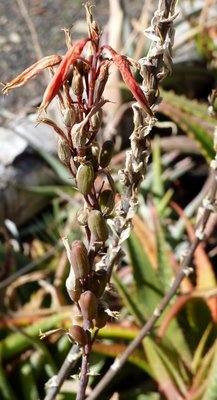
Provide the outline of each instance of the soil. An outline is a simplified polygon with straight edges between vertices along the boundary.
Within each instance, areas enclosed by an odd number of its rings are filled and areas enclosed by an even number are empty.
[[[85,0],[2,0],[0,3],[0,76],[0,81],[9,81],[38,59],[37,55],[34,49],[32,38],[28,27],[21,10],[20,3],[24,2],[25,6],[28,11],[29,18],[35,27],[42,52],[44,56],[52,54],[63,54],[66,48],[63,27],[67,28],[72,27],[72,38],[76,38],[85,36],[86,27],[85,22],[85,13],[82,4]],[[0,125],[3,125],[7,117],[12,117],[17,115],[18,111],[25,111],[26,107],[39,98],[39,104],[46,84],[44,74],[40,74],[36,79],[31,81],[26,86],[13,91],[6,97],[0,96]],[[95,0],[94,14],[98,22],[103,26],[106,24],[109,14],[109,0]],[[126,13],[131,17],[138,18],[143,5],[138,1],[133,2],[128,0],[124,0],[123,3]]]

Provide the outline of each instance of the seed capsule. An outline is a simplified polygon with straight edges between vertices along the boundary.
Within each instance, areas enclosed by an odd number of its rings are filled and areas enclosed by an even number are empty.
[[[103,301],[101,304],[101,301],[98,305],[97,314],[97,316],[95,320],[95,327],[99,329],[103,328],[106,324],[108,319],[108,315],[105,311],[106,307],[106,305]]]
[[[94,328],[93,327],[93,321],[97,316],[97,310],[98,304],[96,296],[92,292],[88,290],[81,294],[79,303],[80,303],[81,312],[84,320],[84,329]]]
[[[104,216],[105,215],[109,215],[113,210],[115,203],[115,197],[113,191],[109,189],[106,189],[100,194],[99,203],[101,210]]]
[[[73,91],[76,96],[82,96],[84,88],[83,86],[83,82],[82,77],[79,72],[77,68],[75,67],[74,66],[73,76],[72,85]]]
[[[108,140],[103,143],[99,156],[99,163],[102,168],[106,168],[109,164],[113,155],[114,151],[114,145],[112,141]]]
[[[68,294],[72,301],[77,303],[79,301],[83,288],[81,281],[78,279],[75,280],[74,275],[74,271],[72,275],[71,272],[66,280],[66,283],[65,283]]]
[[[89,265],[88,254],[87,250],[85,246],[81,240],[77,240],[72,243],[71,247],[70,256],[70,263],[73,269],[75,275],[75,279],[85,279],[87,276],[89,272]]]
[[[82,208],[78,210],[76,217],[77,217],[77,221],[78,221],[80,225],[84,226],[87,225],[88,217],[88,213],[86,208]]]
[[[91,164],[84,164],[79,166],[76,177],[77,182],[77,186],[80,193],[81,193],[85,196],[89,194],[91,191],[93,186],[94,180],[94,172],[93,168]]]
[[[106,222],[102,214],[99,210],[93,210],[89,213],[88,220],[88,226],[91,232],[91,234],[96,241],[104,242],[107,240],[108,236],[108,230]]]
[[[68,164],[70,160],[71,156],[71,151],[68,145],[68,144],[64,139],[60,138],[59,137],[58,144],[58,156],[61,162],[65,163],[63,164]]]
[[[63,121],[66,127],[72,127],[74,124],[76,120],[76,115],[75,110],[74,110],[71,108],[67,108],[64,112],[63,117]]]
[[[107,283],[107,273],[105,269],[101,269],[97,271],[95,271],[93,272],[92,277],[91,289],[94,294],[95,294],[97,298],[100,298],[103,294],[105,290],[105,287]]]
[[[82,346],[85,346],[88,342],[88,338],[87,333],[81,326],[77,325],[74,325],[68,330],[68,334],[74,341]]]
[[[93,132],[98,132],[99,129],[101,125],[102,121],[102,117],[103,113],[102,114],[102,109],[99,109],[90,119],[89,121],[90,125],[91,128]]]

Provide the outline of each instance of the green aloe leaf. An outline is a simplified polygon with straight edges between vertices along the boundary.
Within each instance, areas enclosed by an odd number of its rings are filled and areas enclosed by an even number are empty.
[[[173,379],[181,393],[186,396],[187,391],[185,383],[182,377],[182,375],[180,367],[177,356],[178,355],[174,352],[173,352],[172,348],[168,348],[161,346],[160,345],[156,346],[156,342],[154,342],[154,345],[158,354],[167,370],[170,375]]]
[[[155,230],[157,245],[157,275],[162,285],[164,292],[165,293],[166,293],[171,285],[172,280],[174,276],[173,268],[171,263],[170,260],[170,252],[171,252],[168,244],[165,238],[164,232],[161,226],[157,216],[156,217],[155,226]]]
[[[7,378],[4,369],[0,363],[0,398],[3,400],[17,400],[16,396],[11,387],[11,386],[7,380]]]
[[[24,351],[30,347],[34,344],[34,338],[38,339],[40,330],[44,332],[59,326],[59,324],[69,317],[69,313],[64,312],[45,318],[44,318],[29,326],[23,330],[28,336],[28,338],[20,332],[13,333],[4,339],[0,341],[0,355],[2,360],[5,361],[19,354]],[[36,347],[39,347],[39,343],[36,341],[35,343]],[[41,342],[43,349],[45,352],[45,347]]]
[[[52,185],[34,186],[29,186],[31,185],[25,186],[19,185],[19,188],[17,185],[17,188],[21,190],[39,195],[42,195],[48,197],[53,197],[62,193],[70,194],[70,195],[75,192],[74,191],[73,187],[56,185]]]
[[[35,400],[40,398],[36,383],[34,377],[33,372],[31,366],[31,364],[27,362],[24,362],[19,369],[19,376],[20,388],[22,392],[22,399],[25,400]]]
[[[151,316],[155,309],[161,301],[163,295],[161,286],[159,280],[158,280],[151,264],[138,238],[132,233],[128,241],[128,247],[132,265],[134,278],[141,308],[144,313],[144,317],[147,319]]]
[[[123,300],[130,313],[134,316],[136,322],[140,325],[144,324],[145,321],[141,310],[139,306],[139,301],[135,299],[136,295],[136,293],[133,297],[132,294],[128,289],[121,281],[118,277],[114,270],[112,275],[115,285]]]
[[[208,116],[205,112],[206,107],[203,106],[198,103],[189,100],[183,96],[178,96],[171,92],[164,92],[164,98],[165,100],[161,107],[163,113],[171,118],[184,132],[195,140],[199,146],[205,158],[209,161],[214,158],[215,154],[213,146],[213,142],[212,135],[208,132],[213,132],[214,128],[214,120]]]
[[[215,350],[213,360],[206,378],[206,389],[202,398],[202,400],[216,400],[217,396],[217,340],[215,343]]]
[[[126,346],[122,344],[116,343],[99,343],[95,342],[92,348],[95,353],[107,356],[108,357],[116,358],[126,350]],[[153,374],[148,363],[147,362],[145,358],[144,353],[142,350],[135,350],[128,359],[129,361],[138,367],[146,372],[151,376],[153,377]]]
[[[161,302],[165,289],[159,279],[156,272],[155,273],[150,262],[138,238],[132,233],[128,241],[129,254],[132,262],[133,274],[137,291],[140,306],[139,307],[144,314],[144,319],[147,320],[153,313],[156,308]],[[166,332],[165,340],[169,341],[171,346],[186,364],[190,365],[191,361],[191,356],[189,348],[185,338],[177,320],[173,318]],[[164,271],[162,274],[166,275],[167,286],[171,281],[170,277],[168,278],[169,273]],[[159,323],[164,317],[168,308],[167,308],[161,317]],[[163,255],[160,256],[162,263]],[[130,297],[133,297],[132,293]]]
[[[168,400],[173,400],[175,399],[180,400],[184,400],[176,385],[170,371],[166,368],[165,364],[165,360],[162,359],[157,350],[157,346],[151,338],[146,337],[143,341],[145,351],[148,361],[156,380],[157,381],[161,391],[165,394]]]
[[[197,392],[198,393],[199,391],[200,395],[200,400],[201,398],[201,387],[203,393],[204,389],[204,385],[206,381],[206,378],[209,373],[210,369],[211,364],[212,366],[212,361],[214,357],[216,350],[216,343],[214,343],[214,344],[205,355],[203,358],[203,362],[201,363],[200,367],[194,377],[191,389],[192,400],[198,400]]]
[[[152,190],[156,206],[158,205],[160,201],[164,194],[164,187],[162,175],[161,159],[160,144],[160,139],[157,135],[154,140],[152,148],[153,160],[152,164],[153,172]]]

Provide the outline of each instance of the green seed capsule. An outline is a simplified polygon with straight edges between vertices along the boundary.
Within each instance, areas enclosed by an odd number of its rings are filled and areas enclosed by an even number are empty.
[[[114,145],[112,141],[108,140],[103,143],[99,156],[99,165],[103,168],[107,167],[109,164],[113,155],[114,151]]]
[[[79,166],[76,177],[77,182],[77,186],[80,193],[81,193],[85,196],[89,194],[91,191],[93,186],[94,180],[94,172],[93,168],[91,164],[85,164]]]
[[[94,132],[98,132],[99,128],[101,127],[102,121],[102,109],[99,109],[90,119],[89,121],[91,130]]]
[[[109,215],[113,210],[115,203],[115,197],[113,191],[109,189],[108,189],[106,190],[105,190],[100,194],[99,203],[101,210],[104,216],[105,215]]]
[[[88,338],[87,333],[81,326],[77,325],[73,325],[72,327],[68,329],[68,333],[69,337],[73,339],[74,341],[82,346],[85,346],[88,342]]]
[[[76,215],[77,219],[77,221],[78,221],[80,225],[85,226],[87,225],[88,217],[88,212],[86,208],[83,208],[79,209]]]
[[[95,241],[104,242],[107,240],[108,236],[108,230],[107,225],[102,213],[100,211],[96,210],[92,210],[89,214],[88,219],[88,226]]]
[[[57,152],[58,150],[58,156],[61,162],[65,163],[63,164],[68,164],[70,160],[71,156],[71,151],[67,143],[64,139],[60,138],[59,137],[58,143],[58,147]]]
[[[63,121],[66,127],[67,127],[71,128],[74,124],[76,120],[76,115],[75,110],[71,108],[67,108],[64,112],[63,117]]]

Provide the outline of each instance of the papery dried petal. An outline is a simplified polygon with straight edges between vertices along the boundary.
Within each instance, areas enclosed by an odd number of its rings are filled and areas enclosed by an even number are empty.
[[[61,88],[68,75],[69,69],[71,65],[75,63],[78,58],[83,50],[83,49],[86,44],[90,39],[86,38],[72,46],[72,48],[66,53],[61,62],[51,81],[47,87],[40,107],[38,112],[45,111],[50,103],[55,96],[57,95]]]
[[[57,55],[52,55],[43,58],[32,65],[11,81],[5,84],[4,83],[3,94],[8,94],[8,91],[17,87],[20,87],[24,85],[24,84],[46,68],[54,66],[60,63],[62,59],[62,57]]]
[[[148,104],[146,97],[141,88],[134,78],[130,69],[130,63],[127,59],[126,57],[120,55],[108,45],[104,45],[103,47],[109,50],[110,53],[112,57],[113,62],[116,64],[121,74],[124,81],[129,88],[135,98],[144,110],[151,116],[153,116],[153,113]]]

